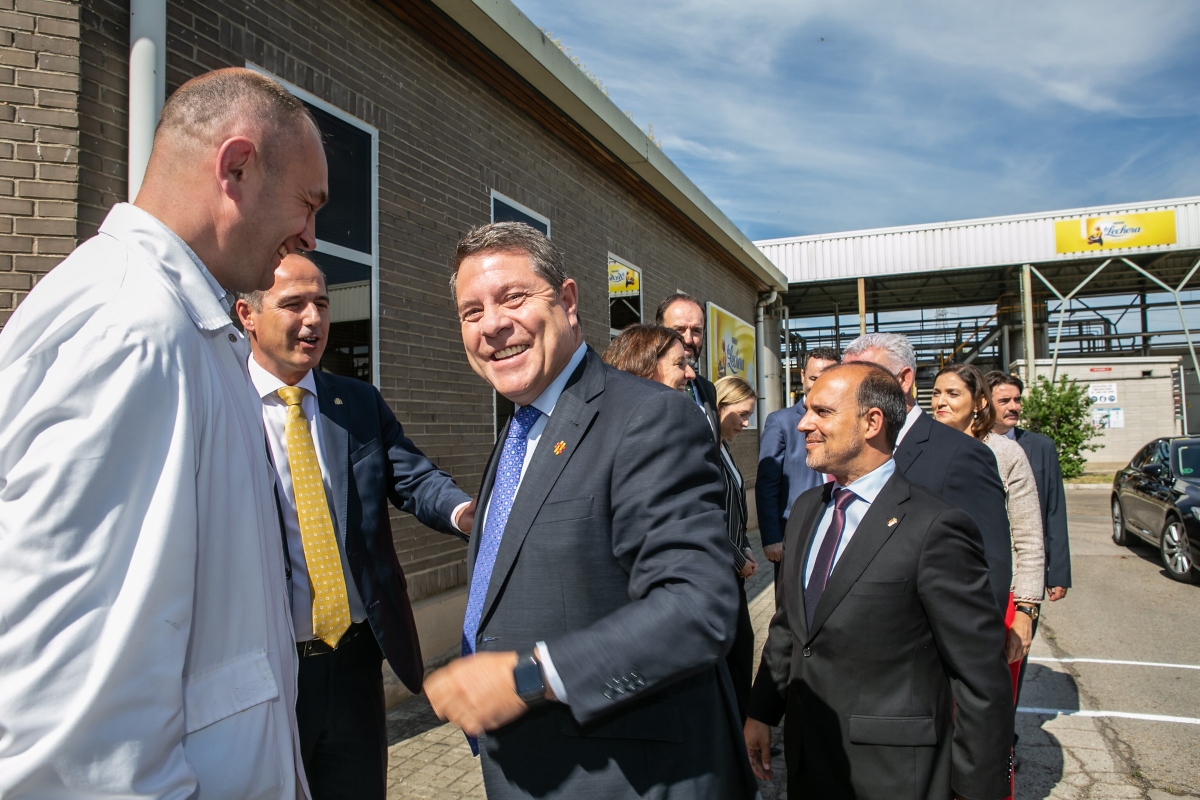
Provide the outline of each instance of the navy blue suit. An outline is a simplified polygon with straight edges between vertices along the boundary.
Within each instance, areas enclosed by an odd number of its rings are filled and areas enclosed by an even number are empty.
[[[782,543],[789,513],[799,495],[809,489],[822,484],[823,476],[808,467],[806,461],[805,435],[798,431],[798,425],[805,412],[804,402],[800,401],[791,407],[778,410],[767,415],[760,437],[758,469],[755,488],[759,530],[763,546]]]

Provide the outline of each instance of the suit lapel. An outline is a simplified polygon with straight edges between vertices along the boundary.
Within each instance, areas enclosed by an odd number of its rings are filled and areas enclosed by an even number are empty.
[[[818,497],[795,523],[790,516],[784,540],[794,524],[798,525],[795,534],[799,546],[795,550],[803,555],[798,559],[784,559],[785,568],[789,570],[789,580],[784,584],[796,589],[792,595],[798,598],[800,614],[795,615],[796,623],[804,634],[801,638],[807,638],[807,614],[804,599],[804,574],[815,533],[823,512],[827,506],[833,487],[833,483],[825,483]]]
[[[928,440],[933,422],[926,413],[921,413],[914,422],[903,441],[894,454],[897,471],[904,473],[909,469],[923,450],[925,444]]]
[[[901,506],[910,496],[908,483],[897,470],[885,485],[855,531],[840,558],[836,561],[815,611],[812,628],[808,632],[809,640],[816,634],[832,612],[848,593],[861,575],[893,533],[901,527],[904,512]]]
[[[334,513],[339,534],[345,547],[347,522],[349,459],[349,437],[347,429],[346,406],[335,403],[335,391],[320,372],[314,371],[313,375],[318,391],[318,406],[322,418],[321,434],[323,441],[323,449],[328,461],[330,487],[334,502]]]
[[[605,378],[603,364],[597,354],[589,348],[583,364],[561,394],[539,438],[536,449],[522,478],[498,549],[480,619],[485,621],[514,563],[532,524],[546,499],[568,463],[572,460],[598,412],[589,402],[602,392]]]

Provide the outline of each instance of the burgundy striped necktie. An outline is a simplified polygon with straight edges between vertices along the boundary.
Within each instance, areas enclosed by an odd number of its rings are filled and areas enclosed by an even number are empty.
[[[807,624],[811,629],[816,609],[832,569],[834,559],[845,525],[845,511],[857,497],[851,490],[843,488],[835,488],[833,492],[834,498],[834,510],[832,519],[819,548],[809,581],[804,591],[804,596]]]

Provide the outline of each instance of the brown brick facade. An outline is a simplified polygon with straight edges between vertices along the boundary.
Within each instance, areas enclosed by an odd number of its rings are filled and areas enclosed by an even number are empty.
[[[0,0],[0,325],[5,323],[23,296],[76,245],[79,124],[80,33],[78,4],[51,0]]]
[[[432,45],[383,6],[364,0],[262,0],[253,4],[223,0],[169,0],[167,92],[203,70],[252,62],[379,129],[380,387],[411,438],[473,494],[493,442],[492,392],[467,367],[447,288],[447,259],[463,230],[488,221],[491,188],[550,218],[554,241],[562,248],[580,286],[585,338],[601,350],[608,339],[606,255],[610,251],[642,269],[646,318],[663,295],[680,288],[753,321],[755,290],[686,233],[439,48]],[[109,206],[124,198],[128,4],[119,0],[83,0],[80,118],[71,130],[78,139],[78,236],[91,236]],[[393,523],[398,553],[408,576],[414,600],[465,583],[464,546],[396,513]],[[75,66],[75,72],[48,73],[79,77],[80,33],[75,29],[74,47],[42,53],[38,71]],[[55,241],[54,260],[67,250],[52,235],[29,228],[4,247],[28,246],[28,255],[44,258],[41,242]],[[757,437],[747,432],[734,447],[749,484],[753,485]],[[30,102],[44,125],[74,121],[74,110]],[[45,185],[68,187],[72,222],[77,194],[66,173],[39,173]],[[68,6],[43,0],[15,0],[19,6]]]

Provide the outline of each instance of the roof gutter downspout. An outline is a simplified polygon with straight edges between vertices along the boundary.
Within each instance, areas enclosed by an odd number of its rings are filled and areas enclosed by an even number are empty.
[[[141,186],[149,159],[158,118],[165,100],[166,4],[166,0],[130,0],[130,44],[129,67],[128,126],[127,200],[133,203]]]
[[[760,432],[769,410],[766,405],[765,355],[766,351],[764,311],[766,306],[773,304],[778,296],[778,291],[773,289],[767,294],[760,297],[756,309],[756,340],[758,348],[758,363],[756,373],[756,384],[755,390],[757,394],[758,425]]]

